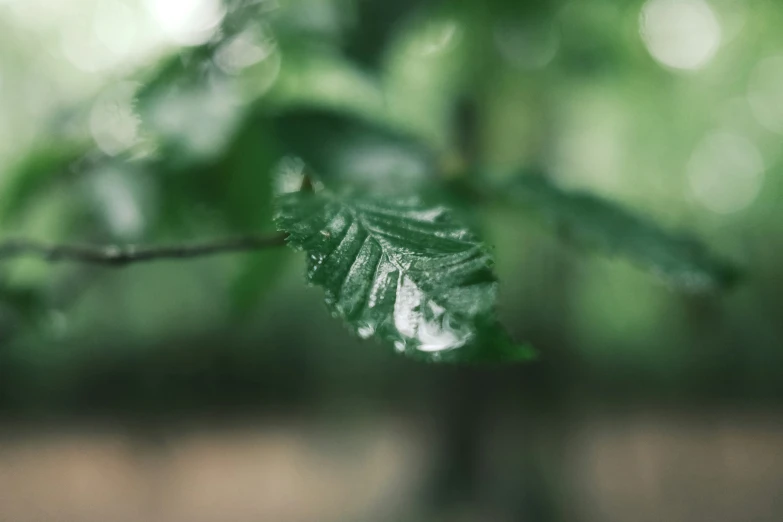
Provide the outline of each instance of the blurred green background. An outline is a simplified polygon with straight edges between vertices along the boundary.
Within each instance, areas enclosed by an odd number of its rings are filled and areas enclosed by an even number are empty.
[[[3,428],[0,467],[0,517],[14,520],[240,520],[780,520],[783,507],[774,497],[783,485],[781,405],[783,360],[783,163],[783,4],[769,0],[418,1],[406,0],[0,0],[0,235],[58,242],[171,243],[271,231],[273,174],[301,170],[300,149],[326,144],[328,167],[359,183],[393,174],[406,183],[426,182],[437,172],[463,172],[487,183],[507,180],[526,170],[540,170],[561,186],[601,195],[675,230],[688,231],[743,268],[741,285],[727,293],[687,294],[622,259],[575,247],[519,210],[485,208],[476,219],[496,258],[501,285],[500,315],[515,337],[537,346],[542,360],[528,365],[478,369],[416,364],[373,342],[360,342],[328,316],[320,291],[303,285],[303,256],[282,250],[116,268],[11,260],[0,263],[0,411]],[[175,466],[214,475],[150,500],[149,481]],[[352,127],[357,120],[415,137],[419,144],[389,142]],[[72,472],[86,489],[52,498]],[[97,501],[102,484],[117,502]]]

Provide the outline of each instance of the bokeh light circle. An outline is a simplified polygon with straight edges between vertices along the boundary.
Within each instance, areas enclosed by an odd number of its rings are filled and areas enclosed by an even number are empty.
[[[687,175],[691,192],[695,199],[706,208],[716,213],[723,214],[733,213],[744,209],[754,201],[760,192],[764,177],[765,165],[761,154],[756,145],[743,136],[731,132],[719,131],[707,136],[695,149],[687,166]]]
[[[711,6],[705,0],[648,0],[643,6],[640,16],[640,33],[648,50],[654,59],[666,67],[682,70],[697,70],[707,65],[715,55],[720,45],[722,36],[721,26]]]

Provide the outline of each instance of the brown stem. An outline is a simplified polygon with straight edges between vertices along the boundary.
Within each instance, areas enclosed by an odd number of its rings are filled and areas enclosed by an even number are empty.
[[[66,261],[120,267],[140,262],[188,259],[221,254],[256,251],[285,245],[286,234],[277,234],[269,236],[248,236],[202,243],[152,246],[118,245],[99,246],[70,244],[49,244],[27,239],[13,239],[0,244],[0,260],[22,257],[36,257],[48,262],[62,262]]]

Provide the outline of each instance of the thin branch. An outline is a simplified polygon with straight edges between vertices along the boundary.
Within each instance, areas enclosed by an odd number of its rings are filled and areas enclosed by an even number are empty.
[[[25,239],[10,240],[0,244],[0,261],[12,258],[27,257],[36,257],[48,262],[62,262],[66,261],[120,267],[135,263],[163,260],[178,260],[222,254],[258,251],[285,245],[285,233],[271,236],[249,236],[210,242],[176,245],[146,246],[124,245],[95,246],[70,244],[51,244]]]

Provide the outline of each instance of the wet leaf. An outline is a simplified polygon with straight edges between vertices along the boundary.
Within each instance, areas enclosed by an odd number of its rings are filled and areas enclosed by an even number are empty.
[[[560,189],[540,175],[524,175],[514,180],[504,192],[505,196],[514,202],[530,206],[546,219],[554,224],[569,240],[627,258],[638,265],[657,274],[670,283],[691,292],[702,292],[726,288],[735,283],[739,275],[736,267],[712,253],[700,242],[688,236],[667,231],[655,224],[613,203],[592,195],[568,192]]]
[[[324,288],[328,307],[334,316],[343,318],[351,330],[363,338],[376,337],[391,343],[397,351],[416,358],[431,361],[467,362],[486,360],[516,360],[530,358],[531,350],[514,346],[494,318],[497,282],[492,270],[492,260],[484,247],[470,231],[455,220],[447,208],[426,206],[416,197],[393,197],[381,198],[363,195],[338,195],[324,190],[317,193],[296,192],[278,196],[276,221],[279,229],[288,233],[290,246],[306,251],[308,258],[307,280]]]

